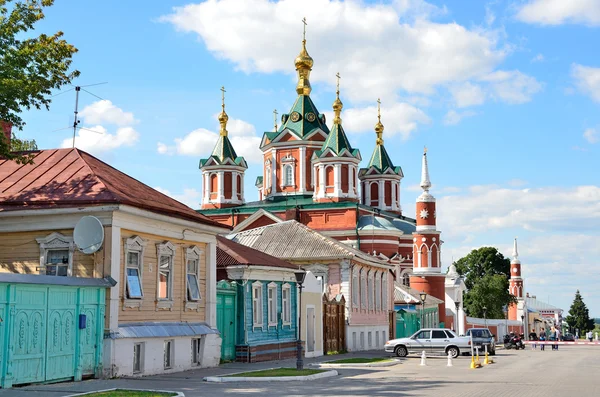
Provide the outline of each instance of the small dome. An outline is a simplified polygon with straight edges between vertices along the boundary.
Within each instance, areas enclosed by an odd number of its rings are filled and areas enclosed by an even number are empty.
[[[336,98],[336,99],[333,104],[333,110],[336,111],[341,111],[343,107],[343,104],[339,98]]]
[[[314,63],[313,59],[308,53],[306,49],[306,41],[303,41],[302,49],[300,53],[296,58],[295,60],[295,64],[296,70],[305,69],[307,68],[311,70]]]
[[[379,121],[375,126],[375,132],[378,133],[382,133],[384,131],[384,127],[382,123]]]
[[[226,123],[228,120],[228,116],[225,112],[224,109],[218,116],[218,121],[221,123]]]

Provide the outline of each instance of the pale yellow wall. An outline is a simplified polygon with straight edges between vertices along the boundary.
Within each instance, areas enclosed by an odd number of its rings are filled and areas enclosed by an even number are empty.
[[[301,313],[302,317],[302,328],[301,332],[303,341],[306,341],[306,328],[307,324],[306,309],[307,305],[313,305],[315,308],[315,351],[323,352],[323,342],[322,337],[323,323],[322,325],[323,316],[322,309],[323,311],[322,296],[320,293],[312,293],[302,292],[302,309]]]
[[[54,232],[71,237],[73,233],[72,229],[68,230],[51,230],[20,232],[0,233],[0,272],[5,273],[34,274],[39,274],[40,260],[40,246],[36,240],[38,238],[44,238]],[[73,264],[72,275],[76,277],[101,277],[103,257],[104,253],[102,250],[94,254],[88,255],[82,253],[75,249],[73,256]],[[95,267],[95,263],[100,264]]]
[[[168,239],[160,236],[121,229],[121,259],[120,274],[118,280],[119,295],[122,303],[125,299],[125,271],[124,243],[127,238],[138,236],[146,242],[143,259],[143,275],[142,280],[143,296],[141,307],[131,308],[122,307],[119,316],[119,323],[125,323],[147,321],[178,321],[201,322],[205,321],[206,286],[207,258],[206,252],[207,244],[175,239]],[[171,310],[163,309],[157,310],[156,300],[157,294],[157,283],[158,271],[157,244],[166,243],[167,241],[172,243],[176,248],[173,266],[173,306]],[[199,261],[199,281],[201,297],[198,310],[185,309],[185,301],[187,292],[185,282],[186,276],[185,257],[186,249],[195,245],[202,251]]]

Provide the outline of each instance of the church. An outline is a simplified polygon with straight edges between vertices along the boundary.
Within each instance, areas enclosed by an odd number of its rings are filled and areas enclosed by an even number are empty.
[[[421,195],[417,198],[415,218],[403,214],[401,203],[401,183],[404,175],[401,167],[392,160],[384,143],[384,128],[379,99],[377,115],[373,115],[376,146],[368,161],[364,163],[360,150],[352,146],[344,130],[342,119],[343,104],[340,98],[340,77],[338,72],[336,98],[332,106],[334,117],[330,125],[311,98],[310,74],[315,63],[308,50],[305,35],[300,52],[294,62],[297,73],[297,97],[288,113],[283,114],[280,121],[271,131],[264,132],[260,145],[263,156],[262,175],[256,179],[259,201],[245,202],[244,179],[248,165],[243,157],[238,156],[228,136],[227,125],[228,117],[223,96],[222,110],[218,117],[220,128],[219,138],[210,156],[199,161],[203,184],[201,214],[230,227],[237,233],[286,221],[294,220],[328,237],[366,254],[388,265],[397,285],[408,287],[438,299],[438,311],[430,326],[443,326],[446,320],[445,295],[445,274],[441,273],[441,233],[436,226],[436,200],[429,192],[431,185],[425,149],[422,159]],[[330,280],[335,276],[326,271],[319,275],[324,285],[338,280]]]

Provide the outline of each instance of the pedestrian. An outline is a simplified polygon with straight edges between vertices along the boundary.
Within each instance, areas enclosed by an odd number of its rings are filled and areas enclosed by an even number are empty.
[[[592,331],[588,331],[587,333],[587,337],[590,343],[591,342],[593,341],[593,335]]]
[[[561,341],[562,337],[562,335],[560,329],[561,328],[556,328],[556,342]],[[558,350],[559,346],[557,342],[555,345],[555,350]]]
[[[549,340],[552,341],[556,341],[556,330],[554,326],[551,328]],[[552,350],[556,350],[556,345],[554,344],[552,344]]]
[[[546,350],[545,349],[546,333],[544,329],[540,330],[539,341],[543,343],[540,343],[540,350],[542,351]]]
[[[536,335],[535,329],[532,329],[529,335],[529,340],[532,341],[533,341],[532,348],[532,349],[536,349],[537,347],[536,341],[538,340],[537,333]]]

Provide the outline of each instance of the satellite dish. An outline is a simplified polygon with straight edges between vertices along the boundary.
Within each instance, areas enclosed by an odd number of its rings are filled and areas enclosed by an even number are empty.
[[[99,219],[93,216],[83,216],[77,223],[74,229],[74,242],[80,251],[86,254],[91,254],[99,250],[103,243],[104,237],[104,229]]]

